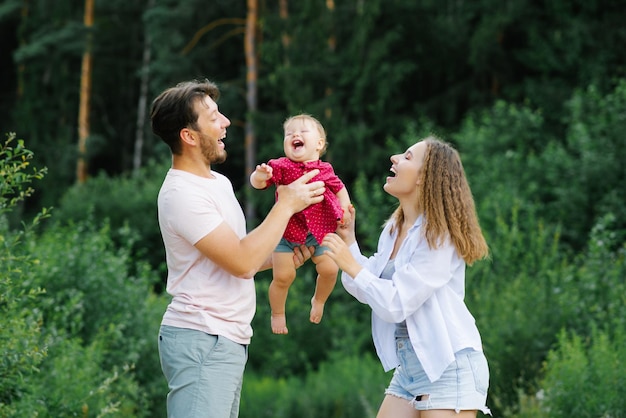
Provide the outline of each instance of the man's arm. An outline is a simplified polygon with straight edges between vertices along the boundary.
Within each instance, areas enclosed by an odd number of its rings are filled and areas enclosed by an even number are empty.
[[[278,191],[278,199],[262,223],[242,239],[225,223],[221,224],[211,232],[197,242],[194,246],[207,257],[231,274],[243,278],[252,278],[257,271],[264,265],[281,238],[291,216],[312,204],[318,203],[323,200],[324,184],[320,181],[306,183],[317,174],[319,170],[313,170],[286,186],[279,186]]]

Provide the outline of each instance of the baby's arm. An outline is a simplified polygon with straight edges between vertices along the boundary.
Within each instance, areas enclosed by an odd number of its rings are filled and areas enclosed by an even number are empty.
[[[271,178],[273,173],[272,167],[264,163],[256,166],[255,172],[254,170],[250,177],[250,182],[252,186],[256,189],[264,189],[268,186],[268,182]]]
[[[336,195],[339,200],[341,206],[343,210],[343,218],[340,223],[343,224],[347,224],[351,221],[351,217],[350,213],[349,208],[351,204],[349,195],[346,187],[343,187]]]

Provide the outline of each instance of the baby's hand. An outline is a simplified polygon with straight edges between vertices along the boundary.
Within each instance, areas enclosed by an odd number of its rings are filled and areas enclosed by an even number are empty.
[[[273,168],[270,166],[264,163],[261,164],[256,166],[255,173],[259,180],[266,181],[270,179],[271,179],[273,172]]]

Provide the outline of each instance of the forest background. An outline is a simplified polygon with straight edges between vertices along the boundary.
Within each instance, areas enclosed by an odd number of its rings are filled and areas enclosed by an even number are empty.
[[[282,120],[303,111],[317,116],[328,130],[328,159],[347,186],[358,212],[357,230],[364,252],[373,253],[381,225],[395,207],[381,189],[390,166],[389,157],[432,132],[455,145],[461,153],[492,256],[468,269],[466,299],[482,333],[491,373],[488,403],[496,417],[626,417],[625,155],[626,109],[626,2],[615,0],[325,0],[234,1],[230,0],[3,0],[0,11],[0,246],[0,417],[165,417],[166,385],[159,366],[155,335],[166,305],[164,253],[156,218],[156,195],[169,164],[169,150],[149,131],[149,102],[165,88],[183,80],[209,78],[221,87],[220,109],[233,121],[226,139],[229,161],[215,168],[231,177],[252,229],[273,204],[273,192],[251,191],[246,180],[253,165],[282,154]],[[288,301],[289,336],[271,335],[266,292],[271,272],[257,274],[258,305],[243,392],[241,418],[374,417],[390,375],[382,372],[371,343],[369,311],[336,286],[320,326],[308,323],[308,304],[314,283],[314,268],[308,263],[300,269]]]

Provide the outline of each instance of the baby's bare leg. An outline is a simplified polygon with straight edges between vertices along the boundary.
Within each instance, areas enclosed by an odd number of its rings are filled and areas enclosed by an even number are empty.
[[[337,280],[338,268],[334,261],[326,255],[317,256],[311,258],[316,265],[316,270],[318,274],[317,279],[315,293],[311,301],[312,306],[310,314],[310,321],[316,324],[320,323],[323,315],[324,307],[325,303],[333,290]]]
[[[286,325],[285,305],[289,289],[295,278],[296,272],[293,260],[293,253],[274,252],[273,257],[273,279],[269,287],[269,299],[271,310],[271,324],[272,332],[276,334],[288,334],[288,329]]]

